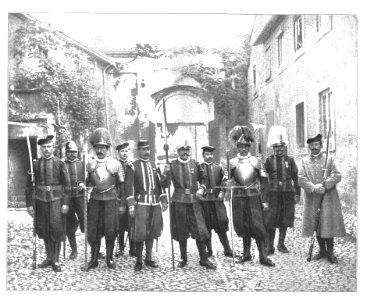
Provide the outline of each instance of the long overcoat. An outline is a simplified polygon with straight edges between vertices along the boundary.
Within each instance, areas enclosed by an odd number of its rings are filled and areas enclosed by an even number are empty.
[[[314,231],[315,231],[317,219],[317,211],[320,206],[320,203],[322,196],[313,192],[315,185],[324,182],[323,171],[326,158],[326,153],[322,153],[317,157],[313,157],[311,154],[303,158],[300,162],[298,177],[299,185],[305,190],[305,196],[303,210],[303,217],[302,236],[312,236]],[[336,187],[337,183],[341,182],[341,175],[335,162],[335,157],[329,157],[326,170],[327,172],[325,183],[326,192],[323,197],[320,215],[320,222],[318,228],[317,235],[323,238],[341,237],[345,235],[345,228],[342,213],[340,201]]]

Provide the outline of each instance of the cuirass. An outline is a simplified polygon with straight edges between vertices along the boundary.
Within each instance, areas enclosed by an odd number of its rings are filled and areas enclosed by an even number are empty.
[[[257,177],[257,172],[250,162],[250,160],[245,160],[243,161],[238,163],[234,171],[234,176],[236,181],[240,184],[244,186],[249,186],[255,182]]]
[[[108,163],[105,162],[101,163],[97,163],[97,164],[94,170],[91,174],[91,179],[92,183],[97,191],[102,191],[110,188],[114,185],[116,181],[116,177],[111,174],[107,169],[107,164]]]

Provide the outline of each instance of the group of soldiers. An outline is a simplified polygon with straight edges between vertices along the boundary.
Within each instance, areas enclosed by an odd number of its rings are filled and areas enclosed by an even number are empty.
[[[252,131],[246,126],[235,126],[230,133],[230,138],[238,152],[237,156],[228,161],[227,172],[220,163],[213,162],[214,146],[202,147],[203,164],[191,158],[191,147],[189,139],[183,139],[176,146],[177,158],[164,166],[163,173],[150,158],[150,146],[147,140],[137,141],[137,159],[133,161],[129,159],[130,146],[127,141],[116,147],[118,160],[108,154],[112,143],[108,131],[104,128],[98,128],[89,137],[95,155],[84,164],[78,157],[78,150],[74,141],[67,142],[65,149],[66,157],[61,159],[53,155],[54,147],[52,135],[37,141],[43,156],[34,163],[35,190],[28,181],[26,192],[26,202],[28,213],[34,217],[35,230],[39,238],[44,240],[46,257],[37,267],[44,268],[51,266],[56,273],[61,271],[59,260],[61,244],[67,237],[71,248],[70,259],[75,259],[78,254],[75,234],[79,223],[81,232],[85,232],[90,246],[90,259],[87,270],[98,267],[99,258],[104,257],[100,251],[101,241],[104,236],[106,247],[106,265],[113,270],[117,267],[114,258],[122,255],[129,239],[129,255],[136,257],[135,272],[143,269],[143,250],[145,245],[144,266],[152,268],[160,267],[152,255],[153,241],[161,236],[163,229],[163,213],[169,208],[171,238],[179,243],[180,255],[179,269],[188,264],[187,241],[189,237],[195,239],[199,255],[199,265],[211,269],[216,269],[216,265],[209,259],[213,255],[212,242],[212,229],[216,232],[223,247],[225,256],[235,258],[235,254],[228,241],[229,220],[224,202],[229,199],[235,233],[243,239],[243,254],[239,259],[240,264],[252,260],[251,249],[251,238],[255,239],[259,255],[260,264],[271,267],[276,264],[268,257],[275,252],[274,243],[276,227],[279,231],[277,250],[282,253],[289,253],[285,241],[287,229],[294,226],[295,206],[300,200],[300,189],[304,188],[303,223],[302,234],[310,237],[316,232],[319,249],[316,259],[327,257],[332,264],[338,262],[333,251],[335,237],[346,235],[336,185],[342,179],[334,160],[322,152],[322,138],[320,134],[307,140],[311,154],[301,159],[298,169],[294,159],[286,154],[286,142],[281,134],[274,137],[270,144],[274,151],[263,164],[260,158],[252,155],[249,150],[254,141]],[[84,199],[86,190],[90,190],[88,203]],[[115,240],[119,248],[114,255]],[[173,185],[173,194],[169,191]]]

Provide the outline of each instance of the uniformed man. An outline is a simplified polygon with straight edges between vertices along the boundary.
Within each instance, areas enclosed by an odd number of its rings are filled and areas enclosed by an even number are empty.
[[[203,169],[198,162],[190,158],[191,147],[188,143],[188,139],[182,139],[176,147],[178,154],[178,158],[172,161],[171,166],[165,165],[164,173],[162,180],[164,187],[168,187],[171,181],[173,182],[174,190],[172,197],[171,218],[172,235],[173,239],[179,242],[181,257],[178,267],[183,268],[187,263],[187,239],[191,236],[196,242],[200,258],[199,263],[200,265],[210,269],[215,269],[216,267],[212,262],[208,260],[206,249],[207,242],[210,237],[209,232],[206,226],[202,207],[198,198],[202,198],[207,185],[207,179]]]
[[[267,199],[269,207],[265,214],[265,223],[268,233],[267,251],[268,255],[273,254],[275,250],[274,246],[275,230],[279,227],[279,235],[277,248],[279,252],[288,253],[289,251],[284,244],[288,227],[293,227],[295,214],[295,203],[298,203],[300,199],[300,188],[298,184],[298,168],[293,158],[285,154],[285,147],[288,142],[288,138],[285,127],[279,126],[274,126],[270,128],[268,136],[268,147],[273,147],[274,153],[267,158],[264,166],[268,176],[269,199]]]
[[[303,210],[303,215],[302,236],[312,236],[317,227],[316,235],[320,250],[314,259],[319,259],[327,257],[330,263],[334,264],[339,262],[334,254],[334,237],[341,237],[346,234],[340,202],[336,186],[341,180],[341,174],[338,168],[334,157],[330,156],[328,158],[326,168],[326,177],[324,177],[324,170],[326,158],[326,154],[321,152],[323,146],[322,141],[322,135],[319,134],[306,140],[311,153],[307,156],[301,159],[298,175],[298,179],[299,185],[305,190],[305,196]],[[320,209],[320,218],[318,224],[316,218],[318,209]],[[319,205],[322,198],[322,206]]]
[[[28,213],[32,216],[36,215],[36,232],[39,238],[44,240],[46,255],[46,259],[37,266],[44,269],[50,265],[55,272],[61,272],[61,268],[59,262],[59,257],[61,246],[61,241],[65,241],[64,217],[67,213],[69,209],[70,195],[70,178],[65,163],[53,155],[54,149],[53,136],[51,135],[41,139],[37,142],[40,147],[42,156],[35,164],[35,169],[34,167],[36,190],[34,205],[32,198],[32,183],[28,180],[26,192],[26,204]]]
[[[132,220],[128,213],[124,213],[119,215],[119,227],[118,240],[119,250],[115,256],[118,257],[123,255],[125,246],[125,231],[127,232],[129,240],[129,252],[130,256],[137,256],[136,252],[135,245],[131,237],[130,230]],[[133,162],[129,159],[129,155],[130,151],[129,142],[126,141],[116,146],[116,150],[118,153],[118,159],[122,166],[125,174],[127,173],[127,168],[133,168]],[[125,199],[121,199],[125,202]]]
[[[137,260],[134,269],[139,272],[142,268],[142,254],[145,241],[146,250],[145,265],[152,268],[158,268],[158,264],[153,260],[152,256],[153,240],[158,238],[161,234],[163,229],[163,224],[162,209],[164,212],[167,208],[167,196],[163,191],[161,184],[160,171],[153,162],[150,161],[150,148],[148,140],[142,140],[137,143],[138,159],[133,163],[133,167],[127,168],[125,191],[126,189],[126,200],[128,204],[130,217],[134,217],[132,221],[131,234],[132,239],[135,243],[137,255]]]
[[[84,233],[84,192],[84,173],[83,162],[77,158],[78,150],[76,145],[74,141],[70,141],[66,143],[65,148],[66,158],[63,159],[68,170],[70,176],[71,188],[71,198],[69,206],[69,211],[66,218],[66,232],[71,249],[71,253],[69,258],[73,260],[77,257],[78,253],[77,249],[76,236],[75,234],[79,225],[82,233]]]
[[[261,197],[261,180],[267,180],[261,177],[266,175],[262,168],[260,160],[252,155],[249,151],[252,143],[254,142],[250,129],[246,126],[235,126],[230,132],[230,140],[236,144],[238,153],[236,157],[230,160],[230,180],[232,177],[233,193],[233,198],[232,211],[234,228],[237,235],[243,238],[243,256],[239,262],[251,261],[251,237],[255,238],[259,254],[259,263],[270,267],[275,265],[267,256],[265,248],[265,239],[267,235],[264,223],[263,208]]]
[[[208,181],[208,185],[203,197],[200,201],[202,205],[204,213],[205,222],[210,234],[210,237],[207,242],[208,257],[211,257],[213,253],[212,249],[211,230],[214,229],[217,234],[224,249],[224,255],[228,257],[232,257],[233,253],[230,247],[227,235],[229,221],[224,203],[224,196],[225,190],[217,187],[227,180],[223,167],[220,164],[213,162],[213,153],[215,148],[211,146],[202,147],[203,152],[202,153],[204,161],[201,165],[206,175]]]
[[[95,268],[98,266],[98,256],[101,244],[102,237],[105,237],[106,247],[106,261],[108,268],[115,269],[116,265],[113,259],[113,253],[114,245],[118,230],[118,214],[125,213],[125,208],[122,204],[122,201],[118,201],[118,198],[123,199],[124,187],[124,173],[121,164],[115,159],[107,155],[111,144],[110,136],[106,128],[98,128],[90,135],[90,142],[96,155],[89,160],[87,166],[87,184],[93,187],[88,206],[87,224],[88,236],[88,242],[91,248],[91,259],[88,265],[88,269]],[[117,197],[117,191],[120,191],[120,197]]]

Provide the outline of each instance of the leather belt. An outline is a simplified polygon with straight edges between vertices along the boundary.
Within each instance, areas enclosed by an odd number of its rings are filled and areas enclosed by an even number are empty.
[[[110,187],[110,188],[100,191],[96,190],[94,187],[93,192],[93,193],[102,194],[107,192],[115,188],[114,184],[113,186]]]
[[[194,194],[197,192],[192,189],[184,188],[175,188],[175,192],[176,192],[180,194],[186,194],[186,195],[190,194]]]
[[[60,190],[58,191],[62,190],[63,186],[61,185],[51,185],[47,186],[37,186],[37,189],[43,191],[49,191]]]

